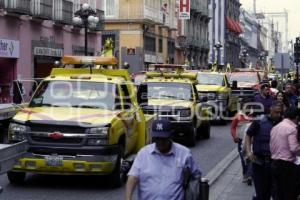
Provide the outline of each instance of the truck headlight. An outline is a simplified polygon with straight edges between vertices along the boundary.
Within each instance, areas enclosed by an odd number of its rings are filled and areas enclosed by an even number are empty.
[[[227,95],[226,93],[218,93],[218,99],[221,100],[226,100],[228,96]]]
[[[191,115],[191,110],[189,109],[185,110],[179,110],[179,113],[180,117],[190,117]]]
[[[109,131],[108,127],[98,127],[94,128],[91,128],[89,132],[90,134],[94,134],[95,135],[99,138],[107,139],[108,137],[108,129]]]
[[[16,141],[24,141],[26,138],[25,131],[26,133],[26,126],[20,124],[14,123],[10,123],[8,133],[9,131],[9,140]]]
[[[87,141],[87,145],[91,146],[104,145],[108,144],[108,136],[109,128],[107,127],[94,127],[96,128],[91,128],[89,131],[89,135]]]

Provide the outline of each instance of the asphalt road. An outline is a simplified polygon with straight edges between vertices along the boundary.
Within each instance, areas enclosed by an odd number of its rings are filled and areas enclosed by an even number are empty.
[[[108,188],[105,184],[106,180],[102,177],[89,177],[67,176],[57,176],[35,175],[28,175],[25,184],[21,186],[14,186],[10,184],[5,174],[0,177],[0,184],[4,190],[2,194],[0,194],[0,200],[76,200],[119,200],[124,199],[124,186],[117,189]],[[225,126],[212,126],[211,137],[209,140],[201,140],[197,142],[196,146],[191,149],[195,159],[203,173],[205,175],[232,150],[236,147],[235,146],[229,133],[229,125]]]

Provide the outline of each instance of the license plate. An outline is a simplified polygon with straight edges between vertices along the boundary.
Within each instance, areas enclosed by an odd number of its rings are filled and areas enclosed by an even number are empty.
[[[56,156],[50,155],[45,157],[45,161],[47,166],[62,166],[63,164],[63,157],[61,156]]]

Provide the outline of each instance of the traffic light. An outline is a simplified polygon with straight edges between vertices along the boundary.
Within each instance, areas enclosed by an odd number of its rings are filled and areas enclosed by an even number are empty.
[[[294,45],[294,61],[297,65],[298,64],[300,63],[300,37],[298,37],[297,36],[296,41]]]

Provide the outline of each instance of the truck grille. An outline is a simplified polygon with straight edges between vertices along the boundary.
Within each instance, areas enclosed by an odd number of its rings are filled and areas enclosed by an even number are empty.
[[[45,137],[31,136],[31,138],[33,142],[44,143],[62,144],[78,144],[82,143],[83,139],[84,138],[66,138],[54,139],[49,137]]]
[[[73,126],[55,125],[32,125],[34,126],[30,126],[31,131],[34,132],[53,132],[70,133],[85,133],[85,131],[86,129],[82,127]]]
[[[217,97],[215,92],[199,92],[198,95],[200,98],[203,97],[207,97],[208,100],[215,100],[216,98]]]
[[[255,93],[253,89],[251,88],[237,88],[239,89],[232,90],[232,94],[235,95],[239,96],[240,97],[251,97],[255,95]]]
[[[78,137],[75,135],[80,134],[84,134],[86,130],[85,128],[77,126],[54,125],[35,124],[34,124],[30,126],[29,138],[30,138],[32,143],[49,144],[62,144],[71,145],[78,144],[78,145],[82,143],[84,139],[83,137]],[[69,137],[53,138],[47,135],[50,133],[58,133],[65,134],[69,133],[74,134],[74,137]]]

